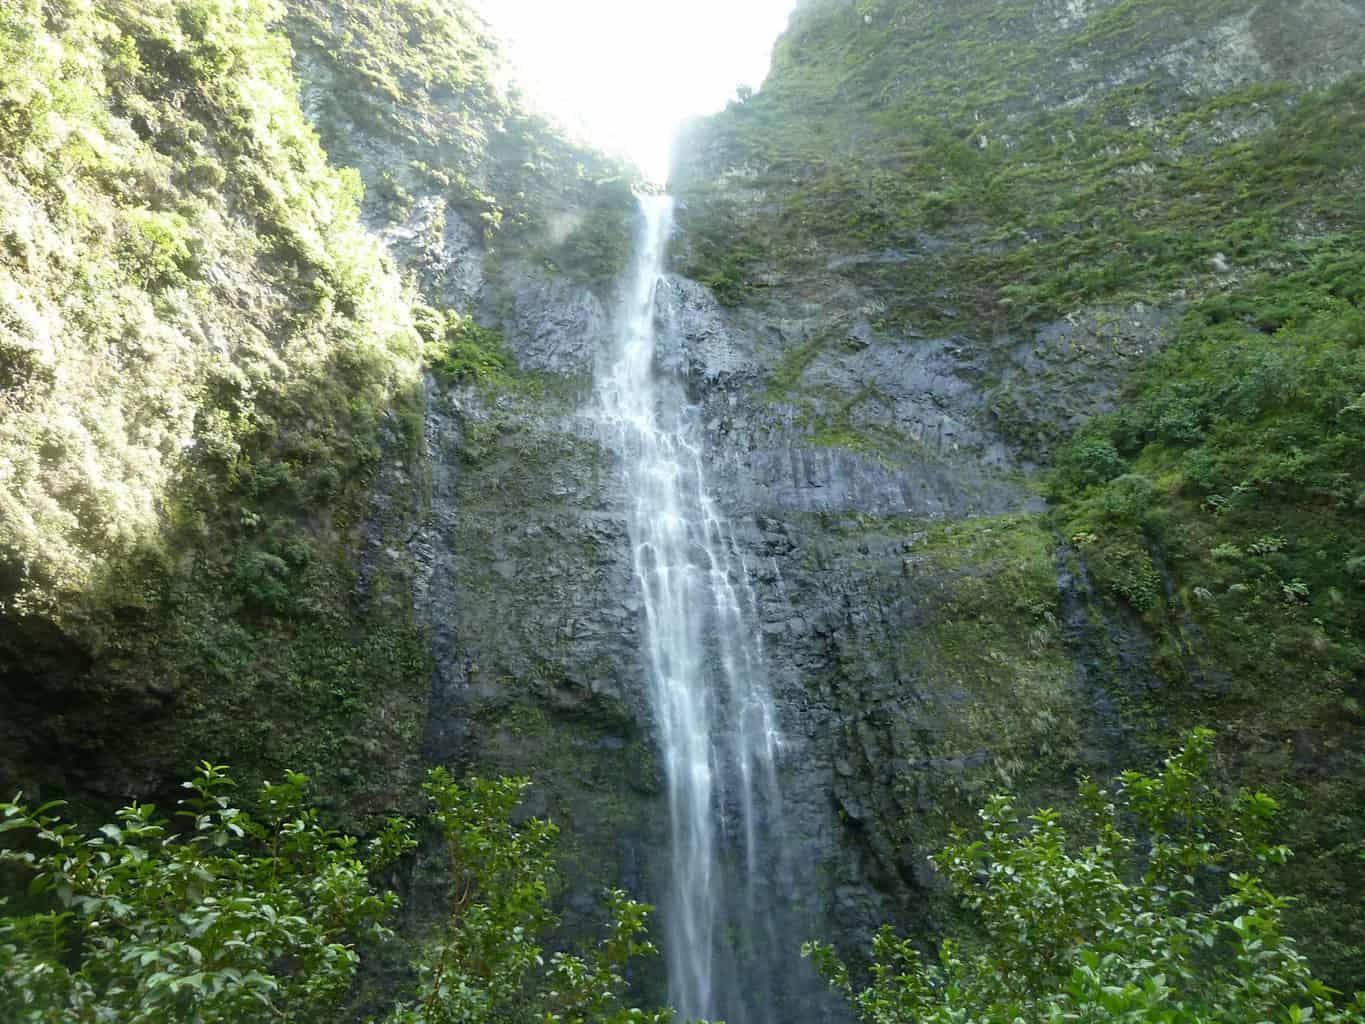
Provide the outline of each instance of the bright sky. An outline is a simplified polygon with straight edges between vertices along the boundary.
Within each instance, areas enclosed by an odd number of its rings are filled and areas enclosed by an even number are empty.
[[[721,109],[742,83],[756,89],[766,74],[772,45],[783,29],[796,0],[475,0],[476,5],[507,39],[519,82],[540,108],[581,133],[594,146],[630,157],[652,180],[665,181],[673,137],[681,120]]]

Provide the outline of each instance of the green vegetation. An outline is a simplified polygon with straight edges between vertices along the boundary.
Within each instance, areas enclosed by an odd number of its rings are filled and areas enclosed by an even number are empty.
[[[550,267],[605,289],[617,283],[631,257],[637,208],[632,177],[619,175],[600,177],[587,183],[581,200],[585,205],[585,212],[559,240],[552,234],[547,241],[532,247]]]
[[[935,779],[927,782],[943,795],[935,804],[940,809],[966,811],[961,799],[980,800],[984,788],[1006,781],[1016,785],[1055,772],[1058,761],[1072,761],[1081,742],[1077,729],[1082,714],[1073,685],[1073,666],[1061,638],[1058,585],[1052,538],[1040,517],[1023,515],[952,522],[907,522],[903,528],[915,529],[907,570],[924,576],[919,627],[896,646],[893,665],[897,677],[928,680],[951,680],[955,692],[945,696],[936,716],[936,756],[963,756],[982,750],[993,752],[988,770],[969,780]],[[952,792],[955,783],[966,790]]]
[[[411,212],[414,193],[439,198],[447,210],[481,230],[484,242],[495,256],[546,264],[600,288],[610,288],[627,257],[632,239],[635,172],[573,141],[549,121],[531,112],[518,92],[505,86],[508,75],[487,25],[463,0],[345,0],[297,0],[289,4],[284,26],[295,46],[298,75],[317,88],[316,105],[309,111],[333,160],[361,169],[367,180],[379,183],[366,202],[367,212],[382,222],[402,222]]]
[[[901,258],[846,263],[836,271],[881,299],[883,327],[991,332],[1057,316],[1094,301],[1157,296],[1212,280],[1216,266],[1263,267],[1286,258],[1284,242],[1322,229],[1365,231],[1353,154],[1361,148],[1365,81],[1358,74],[1318,93],[1273,78],[1232,88],[1179,88],[1141,62],[1253,7],[1249,2],[1101,5],[1082,29],[1026,0],[939,5],[913,0],[870,0],[838,9],[811,5],[779,44],[771,77],[761,92],[705,123],[692,149],[723,152],[723,167],[682,168],[683,223],[690,237],[683,270],[715,286],[722,301],[758,300],[773,277],[788,285],[828,275],[831,255],[901,253]],[[1256,11],[1248,25],[1277,69],[1290,58],[1270,49],[1292,35],[1305,52],[1327,46],[1331,25],[1266,25],[1285,15]],[[1118,86],[1107,78],[1130,65],[1140,73]],[[716,180],[726,164],[748,173]]]
[[[424,507],[420,378],[425,363],[446,383],[543,398],[553,384],[518,370],[502,342],[437,291],[414,300],[425,279],[403,282],[360,224],[404,220],[420,196],[441,201],[430,228],[443,231],[447,207],[478,229],[490,260],[527,259],[604,287],[629,247],[632,179],[627,170],[565,139],[503,84],[504,69],[483,23],[459,0],[343,3],[206,0],[95,5],[25,0],[0,14],[0,628],[0,777],[64,793],[134,791],[198,754],[235,762],[255,781],[294,765],[329,781],[323,800],[363,818],[411,792],[430,675],[426,640],[412,616],[409,544]]]
[[[395,936],[387,926],[399,899],[378,882],[417,846],[414,824],[393,818],[366,844],[326,828],[305,799],[306,777],[291,772],[283,784],[265,784],[254,815],[233,804],[226,768],[205,763],[190,783],[176,825],[157,818],[153,806],[133,803],[96,831],[85,832],[52,815],[53,805],[31,809],[17,802],[0,804],[0,831],[21,844],[0,849],[0,863],[32,877],[29,911],[0,917],[0,1012],[16,1024],[61,1020],[192,1021],[197,1024],[334,1019],[344,1011],[363,955],[380,958]],[[384,1016],[385,1024],[441,1024],[491,1020],[545,1024],[665,1024],[670,1015],[625,1006],[623,968],[655,950],[643,937],[648,908],[615,891],[608,893],[608,937],[586,954],[543,953],[540,942],[555,920],[546,904],[553,884],[554,826],[534,818],[514,821],[526,780],[456,781],[437,768],[424,787],[432,808],[425,825],[448,859],[446,918],[430,940],[405,993]]]
[[[40,4],[25,1],[1,20],[0,187],[4,191],[0,293],[6,412],[0,440],[6,459],[0,543],[22,574],[7,603],[16,611],[45,613],[99,584],[99,565],[156,540],[172,489],[195,469],[237,480],[256,469],[250,458],[272,458],[280,418],[299,406],[321,421],[296,487],[307,491],[330,472],[351,473],[371,452],[379,409],[393,401],[415,370],[415,338],[393,311],[395,285],[356,226],[356,179],[331,171],[299,112],[280,40],[266,29],[267,5],[190,3],[160,13],[114,4],[108,14],[70,11],[49,28]],[[349,392],[330,393],[325,377],[348,372]],[[222,192],[202,189],[205,175],[224,183]],[[167,96],[193,97],[193,102],[166,104]]]
[[[960,835],[933,860],[977,927],[963,938],[943,942],[936,960],[927,960],[914,945],[884,928],[874,944],[869,982],[861,985],[828,945],[810,944],[804,949],[865,1024],[961,1022],[1092,1021],[1174,1024],[1328,1021],[1344,1024],[1365,1020],[1365,992],[1344,1006],[1313,973],[1282,925],[1286,900],[1271,893],[1261,876],[1266,866],[1286,861],[1290,851],[1266,839],[1277,804],[1263,792],[1242,792],[1230,803],[1214,792],[1209,777],[1213,734],[1197,730],[1155,777],[1130,770],[1121,776],[1115,796],[1087,782],[1077,797],[1079,828],[1070,832],[1056,810],[1038,810],[1024,822],[1008,796],[996,796],[980,811],[981,839]]]
[[[443,383],[474,385],[485,390],[506,390],[511,384],[511,371],[515,365],[498,332],[480,325],[470,317],[451,311],[445,313],[422,306],[417,312],[418,327],[423,339],[427,363]]]
[[[1360,572],[1365,532],[1365,417],[1359,412],[1365,380],[1365,259],[1344,241],[1330,240],[1301,255],[1307,269],[1257,280],[1189,309],[1173,345],[1145,366],[1121,412],[1091,421],[1059,455],[1053,483],[1054,517],[1078,548],[1102,598],[1141,618],[1158,643],[1153,668],[1169,688],[1146,701],[1147,714],[1184,723],[1217,718],[1244,753],[1252,776],[1291,806],[1303,857],[1282,885],[1307,897],[1290,915],[1325,970],[1351,976],[1365,949],[1363,926],[1338,908],[1362,882],[1358,823],[1364,815],[1353,734],[1361,727],[1359,680],[1365,670],[1365,595]],[[1293,734],[1314,750],[1322,771],[1309,785],[1298,777],[1278,738]]]
[[[12,1021],[91,1020],[244,1020],[268,1011],[287,1021],[309,1020],[338,1010],[356,965],[354,939],[390,937],[383,924],[397,903],[394,893],[377,891],[370,877],[409,842],[397,822],[361,857],[354,840],[324,829],[302,800],[306,778],[293,774],[281,785],[268,785],[260,792],[261,817],[253,817],[230,803],[226,769],[205,763],[188,786],[193,795],[181,802],[184,830],[178,834],[146,804],[132,804],[96,832],[86,833],[52,815],[52,805],[30,809],[16,802],[0,805],[0,831],[29,834],[28,847],[0,849],[0,860],[32,876],[35,902],[52,908],[0,919],[0,1007]]]
[[[1291,854],[1269,839],[1278,804],[1265,793],[1243,791],[1228,801],[1211,784],[1212,733],[1198,729],[1155,777],[1125,771],[1114,796],[1090,782],[1082,785],[1069,828],[1055,810],[1040,810],[1023,821],[1008,796],[995,796],[982,809],[983,838],[958,837],[933,860],[976,926],[960,939],[945,941],[935,962],[885,928],[875,942],[869,983],[861,985],[829,945],[809,943],[805,952],[868,1024],[971,1020],[995,1022],[1089,1020],[1206,1024],[1255,1020],[1354,1022],[1365,1020],[1365,993],[1347,1007],[1314,976],[1282,924],[1287,901],[1272,894],[1262,875]],[[388,925],[399,899],[378,882],[413,854],[419,832],[412,822],[391,817],[367,844],[326,828],[306,799],[308,779],[297,773],[261,788],[252,813],[234,804],[227,768],[205,763],[187,784],[176,827],[137,802],[96,830],[84,831],[53,816],[54,805],[0,804],[0,865],[33,878],[25,909],[0,916],[0,1008],[16,1023],[62,1019],[183,1020],[228,1024],[258,1017],[301,1022],[343,1013],[365,957],[380,958],[395,939]],[[666,1024],[672,1014],[626,1006],[624,969],[655,949],[643,936],[648,908],[611,891],[607,937],[588,953],[544,955],[540,942],[555,920],[546,905],[554,883],[555,826],[516,814],[526,780],[456,781],[437,768],[423,787],[431,807],[424,825],[449,870],[445,911],[401,993],[382,1017],[389,1024],[477,1021]]]
[[[409,569],[389,559],[358,566],[353,552],[361,524],[377,539],[408,535],[416,501],[374,509],[371,496],[381,475],[409,479],[418,472],[420,346],[403,286],[359,225],[359,178],[332,169],[299,107],[288,44],[270,25],[281,13],[275,3],[186,0],[165,4],[48,4],[26,0],[0,13],[0,616],[0,776],[70,792],[93,779],[168,778],[194,751],[238,758],[257,778],[291,764],[335,776],[343,759],[369,758],[375,774],[342,784],[339,799],[408,786],[427,676],[425,649],[408,609]]]
[[[818,537],[817,558],[840,567],[841,580],[861,596],[862,606],[882,609],[876,620],[849,623],[839,641],[837,664],[825,678],[810,679],[814,694],[836,704],[847,724],[840,745],[848,783],[835,781],[835,797],[871,838],[871,851],[887,873],[924,863],[996,788],[1007,786],[1038,802],[1065,801],[1076,774],[1094,764],[1093,739],[1106,728],[1077,665],[1052,528],[1043,516],[1023,514],[958,520],[848,516],[803,528]],[[936,934],[955,920],[955,910],[939,890],[917,884],[912,920],[919,936]]]
[[[1079,670],[1135,750],[1158,751],[1190,726],[1219,721],[1240,779],[1280,799],[1301,853],[1292,868],[1274,868],[1273,884],[1297,898],[1284,914],[1323,978],[1365,988],[1365,922],[1353,894],[1365,887],[1359,835],[1365,812],[1360,736],[1365,637],[1362,292],[1365,215],[1356,153],[1365,147],[1365,77],[1337,55],[1362,38],[1355,15],[1233,0],[1107,0],[1049,7],[1024,0],[865,0],[800,5],[763,89],[693,130],[679,170],[682,269],[753,310],[817,310],[811,334],[774,357],[765,397],[795,409],[807,442],[875,452],[891,461],[914,446],[876,429],[875,396],[853,371],[842,394],[810,367],[841,359],[842,322],[866,316],[878,337],[909,347],[921,336],[946,337],[969,358],[960,377],[990,403],[979,423],[1045,469],[1053,509],[1040,524],[1070,581],[1076,635],[1062,642],[1051,677],[1019,646],[1034,626],[1011,612],[1018,580],[971,573],[973,554],[940,593],[980,616],[953,622],[934,610],[917,623],[904,671],[966,698],[934,723],[952,740],[984,721],[1010,740],[980,748],[1029,751],[1034,734],[1072,751],[1095,724],[1088,707],[1042,702],[1055,725],[1029,723],[1040,690],[1057,696],[1068,663]],[[910,777],[896,810],[931,783]],[[1074,429],[1094,405],[1121,410]],[[938,544],[932,545],[923,572],[937,580]]]
[[[470,387],[485,402],[478,418],[470,417],[463,422],[465,445],[470,451],[511,439],[521,418],[567,400],[579,392],[584,381],[577,377],[519,368],[500,331],[482,325],[471,316],[448,310],[443,312],[419,303],[414,308],[414,318],[423,343],[424,362],[442,386]]]
[[[236,763],[254,780],[294,765],[330,781],[324,798],[364,818],[411,789],[430,674],[426,641],[411,614],[412,566],[405,553],[423,506],[421,374],[425,364],[445,383],[542,398],[553,385],[517,369],[502,340],[436,293],[414,301],[425,280],[402,281],[360,223],[404,220],[420,195],[444,202],[431,228],[443,231],[446,207],[483,232],[478,244],[605,286],[630,245],[631,177],[624,168],[566,140],[505,87],[497,51],[479,18],[458,0],[332,3],[216,0],[90,4],[25,0],[0,12],[0,744],[0,777],[62,792],[134,790],[202,753]],[[377,148],[395,166],[375,167]]]

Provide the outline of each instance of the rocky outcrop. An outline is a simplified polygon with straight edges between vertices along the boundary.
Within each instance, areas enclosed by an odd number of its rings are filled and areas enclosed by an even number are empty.
[[[423,514],[401,554],[415,573],[413,598],[430,643],[432,679],[422,758],[463,771],[529,776],[533,782],[525,812],[550,818],[560,827],[566,927],[595,935],[603,887],[619,885],[648,898],[654,884],[650,863],[665,830],[639,657],[637,593],[626,534],[619,466],[602,445],[588,410],[592,369],[610,339],[617,264],[629,251],[634,204],[624,169],[571,144],[499,93],[418,88],[395,98],[363,79],[346,46],[360,46],[397,78],[411,58],[401,23],[372,22],[350,43],[327,3],[299,3],[289,17],[304,100],[333,159],[358,168],[367,185],[366,220],[414,282],[420,303],[475,320],[503,345],[512,369],[493,383],[428,375],[423,389],[425,458],[429,481]],[[453,5],[442,31],[462,40],[468,11]],[[439,60],[440,31],[422,44]],[[420,18],[418,11],[399,6],[398,19]],[[489,47],[479,59],[498,59]]]

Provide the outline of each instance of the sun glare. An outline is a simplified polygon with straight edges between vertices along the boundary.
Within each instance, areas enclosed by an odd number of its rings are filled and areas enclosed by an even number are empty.
[[[784,27],[796,0],[475,0],[480,9],[507,42],[517,79],[536,105],[583,135],[585,141],[633,160],[650,179],[663,183],[667,176],[673,140],[680,121],[721,109],[741,84],[757,89],[766,74],[772,45]]]

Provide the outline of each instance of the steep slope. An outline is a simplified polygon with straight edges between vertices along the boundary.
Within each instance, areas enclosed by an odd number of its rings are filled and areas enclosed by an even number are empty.
[[[399,536],[417,513],[421,353],[402,283],[358,222],[359,179],[333,170],[299,110],[286,45],[271,29],[269,4],[58,5],[11,4],[0,22],[3,221],[0,456],[6,479],[0,507],[4,626],[0,646],[4,778],[34,793],[61,793],[97,803],[155,791],[199,757],[230,759],[252,775],[288,765],[339,772],[342,762],[370,759],[374,773],[342,779],[337,797],[387,804],[412,769],[425,689],[425,651],[407,600],[409,571],[395,563],[360,565],[350,555],[362,520],[378,537]],[[385,472],[400,481],[405,503],[373,515],[372,482]]]
[[[799,7],[765,90],[692,129],[681,153],[676,270],[658,296],[659,371],[681,377],[705,424],[708,479],[753,586],[782,733],[782,781],[792,845],[820,882],[790,896],[802,933],[856,945],[888,918],[930,937],[951,913],[924,856],[994,788],[1010,784],[1031,800],[1064,800],[1077,773],[1103,774],[1161,752],[1193,721],[1223,728],[1227,780],[1268,785],[1285,804],[1298,859],[1285,874],[1306,948],[1337,985],[1362,985],[1360,709],[1365,605],[1361,148],[1364,15],[1359,1],[811,0]],[[644,684],[622,465],[591,414],[591,377],[610,339],[617,275],[632,245],[632,174],[565,139],[518,100],[480,23],[459,0],[196,0],[88,5],[22,0],[0,12],[0,781],[98,806],[156,793],[198,757],[232,761],[243,779],[297,767],[314,773],[337,814],[358,819],[406,807],[422,760],[535,775],[530,804],[565,830],[570,927],[587,922],[603,883],[659,898],[667,815]]]
[[[353,827],[416,805],[423,762],[536,775],[533,808],[565,824],[569,912],[597,925],[604,884],[643,889],[644,838],[663,823],[638,677],[630,554],[611,467],[581,411],[633,232],[633,173],[565,138],[519,100],[483,23],[459,0],[110,3],[95,8],[33,2],[0,14],[0,238],[0,715],[0,785],[99,812],[135,797],[172,801],[171,787],[199,757],[230,764],[245,783],[292,768],[313,775],[322,804]],[[419,918],[441,910],[420,891],[441,881],[419,870],[411,906]]]
[[[736,509],[757,510],[757,549],[769,558],[770,652],[787,673],[791,727],[811,737],[810,790],[834,793],[844,835],[828,852],[839,928],[859,931],[879,912],[932,931],[937,898],[923,858],[985,788],[1007,783],[1038,799],[1061,799],[1060,779],[1148,757],[1193,721],[1221,727],[1229,780],[1266,785],[1282,800],[1298,858],[1280,884],[1301,897],[1295,924],[1318,963],[1341,987],[1359,986],[1364,922],[1348,908],[1360,887],[1362,594],[1359,567],[1363,484],[1361,253],[1365,236],[1360,173],[1365,8],[1354,2],[1255,3],[812,0],[798,7],[765,87],[685,135],[673,184],[682,202],[678,271],[708,286],[713,302],[679,279],[680,364],[711,413],[714,445],[732,454]],[[893,902],[870,907],[867,878]]]

